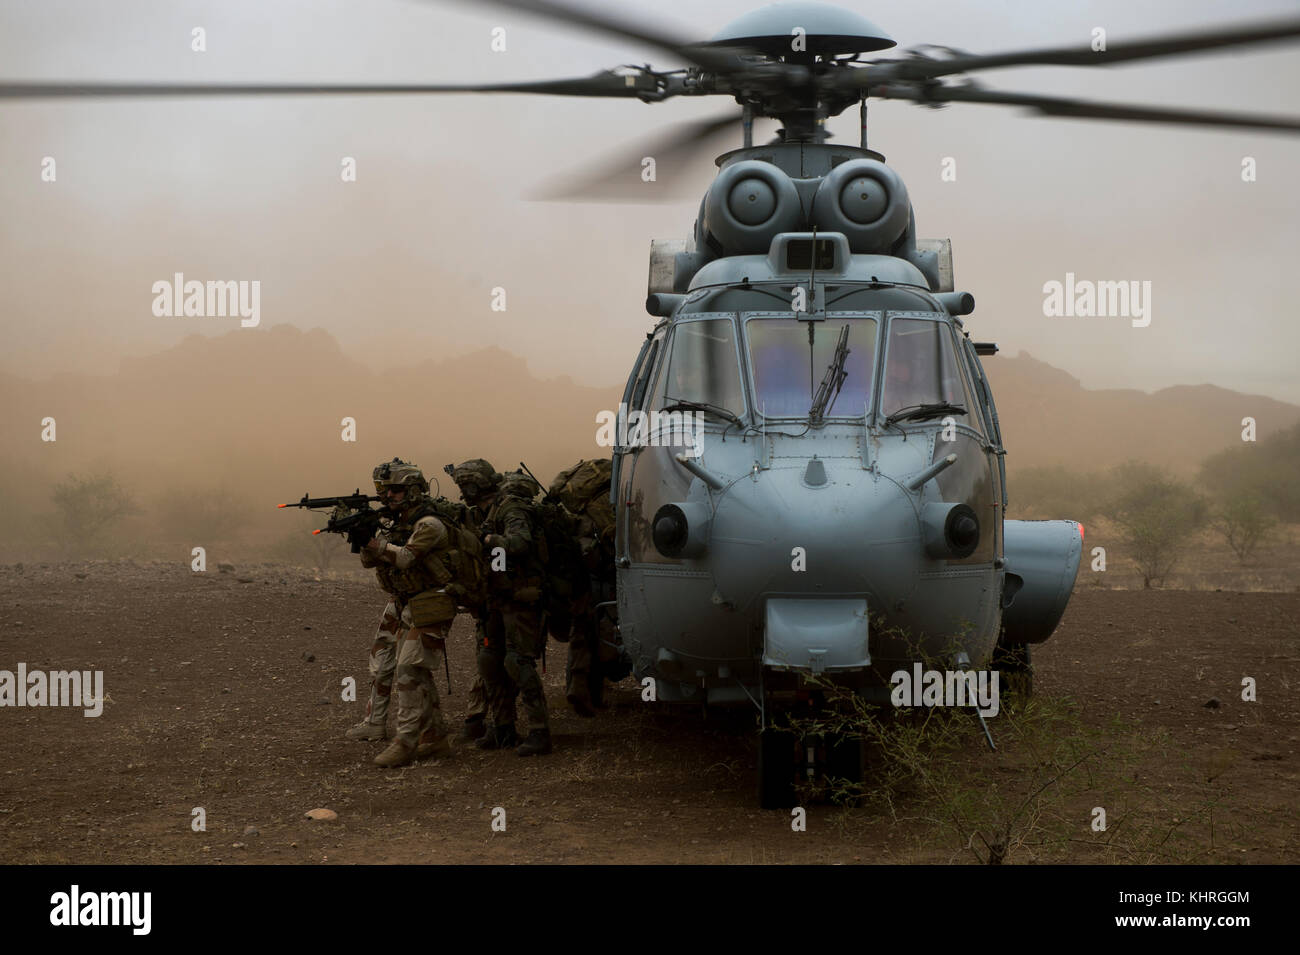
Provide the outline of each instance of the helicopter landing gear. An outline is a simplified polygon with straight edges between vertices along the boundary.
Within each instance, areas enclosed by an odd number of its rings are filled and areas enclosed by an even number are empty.
[[[799,741],[796,733],[764,726],[759,735],[758,766],[758,785],[760,806],[765,809],[789,809],[797,804],[794,786],[796,769],[801,761]]]
[[[1029,645],[1023,643],[1007,644],[1000,639],[994,649],[992,660],[992,668],[1000,672],[1000,682],[1007,692],[1027,697],[1032,696],[1033,688],[1033,671]]]
[[[850,738],[836,734],[800,736],[793,731],[769,726],[760,731],[758,757],[758,783],[760,806],[765,809],[791,808],[799,804],[796,788],[799,784],[818,787],[834,800],[842,797],[841,788],[862,782],[865,762],[865,742],[859,738]]]
[[[834,736],[829,739],[826,746],[827,754],[825,765],[825,774],[828,780],[843,780],[854,784],[863,782],[865,760],[865,740],[858,738],[849,738],[841,736]]]

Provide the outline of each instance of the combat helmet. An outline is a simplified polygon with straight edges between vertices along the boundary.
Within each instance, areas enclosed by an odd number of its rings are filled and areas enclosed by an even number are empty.
[[[469,460],[457,465],[446,464],[444,471],[450,475],[461,491],[466,500],[476,499],[483,494],[492,492],[501,484],[502,477],[487,460],[479,458]],[[466,487],[475,488],[472,492],[466,494]]]
[[[533,500],[541,490],[540,485],[533,478],[522,471],[516,470],[503,475],[502,488],[506,494],[529,501]]]
[[[383,496],[385,488],[394,486],[405,488],[407,492],[406,503],[412,503],[428,494],[429,484],[419,467],[395,457],[391,462],[382,463],[374,469],[372,476],[377,495]]]

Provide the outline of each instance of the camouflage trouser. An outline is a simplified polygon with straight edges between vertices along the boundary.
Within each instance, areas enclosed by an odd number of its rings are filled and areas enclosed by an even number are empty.
[[[521,604],[515,604],[502,609],[506,648],[505,670],[516,686],[524,708],[528,730],[550,729],[543,687],[536,666],[536,658],[541,655],[545,645],[546,635],[542,627],[542,608]]]
[[[369,661],[369,671],[371,678],[370,696],[367,702],[365,720],[383,726],[386,722],[394,675],[397,665],[397,643],[401,622],[394,602],[389,602],[385,607],[370,650]]]
[[[506,650],[505,634],[500,611],[493,610],[482,625],[476,631],[478,650],[477,660],[479,677],[477,683],[482,688],[484,708],[491,722],[496,726],[513,725],[515,721],[515,699],[518,694],[518,689],[505,668]]]
[[[567,671],[567,692],[576,693],[585,699],[588,695],[587,683],[592,663],[592,649],[596,641],[596,621],[594,613],[588,612],[575,616],[572,630],[568,644]]]
[[[486,629],[485,617],[475,615],[475,673],[468,693],[469,699],[466,715],[466,720],[483,719],[488,715],[489,708],[488,689],[481,674],[478,672],[477,659],[479,653],[485,645]]]
[[[413,627],[408,607],[401,615],[402,632],[397,649],[396,682],[397,709],[395,737],[408,745],[437,740],[447,735],[442,713],[434,676],[444,665],[445,639],[450,630],[451,620],[428,627]]]
[[[473,679],[468,692],[469,702],[466,713],[466,720],[480,720],[485,718],[488,710],[487,693],[483,680],[476,667]]]

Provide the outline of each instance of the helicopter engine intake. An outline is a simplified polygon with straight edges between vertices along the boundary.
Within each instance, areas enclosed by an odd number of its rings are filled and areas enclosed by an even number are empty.
[[[812,219],[818,231],[843,233],[848,237],[853,253],[888,253],[908,228],[911,212],[907,190],[900,176],[884,163],[870,159],[856,159],[839,164],[827,174],[818,186],[813,202]]]
[[[721,170],[704,198],[703,231],[722,247],[728,255],[766,253],[775,235],[798,229],[804,218],[796,186],[788,174],[774,164],[757,160],[734,162]]]

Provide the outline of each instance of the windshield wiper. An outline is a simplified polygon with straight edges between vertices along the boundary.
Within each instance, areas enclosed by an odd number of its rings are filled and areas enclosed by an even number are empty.
[[[935,403],[925,403],[909,406],[898,410],[886,417],[884,423],[886,427],[900,421],[911,420],[925,420],[944,415],[967,415],[967,409],[962,406],[948,402],[937,402]]]
[[[709,403],[680,399],[668,399],[670,403],[661,408],[660,412],[668,412],[680,410],[692,410],[713,414],[743,428],[743,423],[739,417],[727,409]]]
[[[850,326],[846,323],[842,327],[832,360],[817,391],[808,415],[810,424],[819,424],[837,397],[847,376],[845,365],[849,351],[847,342]]]

